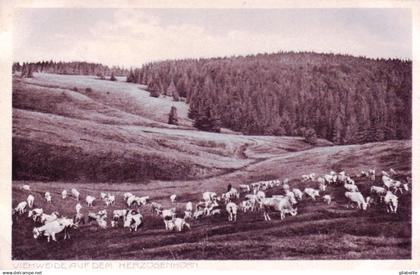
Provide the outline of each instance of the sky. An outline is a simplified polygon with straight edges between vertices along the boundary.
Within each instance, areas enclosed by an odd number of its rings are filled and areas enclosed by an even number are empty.
[[[348,54],[376,58],[394,58],[411,59],[411,11],[407,9],[97,9],[59,9],[34,8],[30,9],[18,9],[14,17],[13,44],[13,60],[23,62],[45,60],[68,61],[84,61],[129,67],[138,67],[147,62],[169,59],[231,56],[284,51],[307,51]]]

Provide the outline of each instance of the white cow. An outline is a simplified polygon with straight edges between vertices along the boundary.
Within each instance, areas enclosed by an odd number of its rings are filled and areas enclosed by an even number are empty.
[[[385,202],[387,212],[395,213],[397,212],[398,204],[398,197],[391,192],[392,191],[387,191],[387,192],[384,198],[384,204]]]
[[[228,202],[226,205],[226,210],[228,213],[229,214],[228,219],[229,221],[236,222],[237,218],[237,212],[238,208],[236,204],[233,202]]]
[[[80,194],[79,191],[74,188],[72,188],[71,191],[72,196],[78,201],[79,201]]]
[[[345,192],[345,196],[348,200],[347,208],[350,202],[351,203],[356,203],[358,208],[361,209],[366,210],[368,205],[363,196],[360,192]]]
[[[55,235],[65,230],[65,234],[64,239],[65,239],[70,236],[67,231],[70,227],[74,226],[73,221],[73,220],[65,218],[61,218],[47,223],[44,225],[40,227],[35,227],[33,230],[33,236],[36,240],[38,238],[42,235],[41,234],[47,237],[47,241],[50,242],[50,238],[54,239],[53,240],[53,241],[57,241]]]
[[[174,203],[175,203],[177,195],[176,194],[172,194],[170,197],[171,202]]]
[[[61,192],[62,198],[62,199],[66,199],[68,194],[67,191],[68,190],[64,190]]]
[[[304,193],[310,197],[315,201],[317,196],[318,197],[320,196],[319,192],[320,191],[312,188],[305,188],[304,191]]]
[[[329,206],[331,203],[331,201],[332,199],[330,195],[324,195],[323,198],[324,202],[326,202]]]
[[[130,227],[130,231],[137,231],[139,226],[143,223],[142,222],[143,217],[141,214],[134,210],[130,210],[132,211],[129,211],[125,219],[124,225],[125,229],[126,227]]]
[[[94,202],[96,199],[95,197],[89,195],[87,196],[86,197],[86,201],[89,208],[89,206],[92,207]]]
[[[176,209],[174,208],[170,209],[166,209],[162,210],[161,215],[162,216],[164,221],[165,227],[166,230],[170,230],[169,227],[170,221],[172,221],[175,217],[176,213]]]
[[[25,213],[26,209],[26,208],[28,204],[26,201],[24,201],[20,202],[13,210],[13,214],[14,213],[22,214]]]
[[[31,194],[29,194],[27,198],[28,207],[31,208],[33,207],[35,197]]]
[[[265,221],[267,221],[271,220],[269,213],[270,211],[280,212],[281,218],[282,221],[285,217],[285,214],[289,213],[294,217],[297,213],[297,208],[293,208],[292,204],[289,197],[287,196],[286,196],[282,198],[266,198],[262,200],[262,203],[264,207],[264,217]]]
[[[185,219],[180,218],[176,218],[173,220],[169,221],[169,222],[168,226],[170,231],[175,230],[179,232],[180,232],[185,228],[191,229],[190,224],[185,221]]]

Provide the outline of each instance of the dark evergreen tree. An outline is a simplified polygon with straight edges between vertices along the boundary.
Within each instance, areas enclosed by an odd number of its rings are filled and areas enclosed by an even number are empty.
[[[114,72],[112,72],[110,78],[111,81],[117,81],[116,76],[115,78]]]
[[[177,110],[175,106],[172,106],[170,111],[168,120],[168,124],[178,125],[178,119]]]

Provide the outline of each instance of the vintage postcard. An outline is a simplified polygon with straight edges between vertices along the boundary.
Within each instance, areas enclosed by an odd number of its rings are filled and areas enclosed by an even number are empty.
[[[418,8],[415,2],[342,2],[343,6],[325,2],[294,6],[289,3],[261,3],[231,2],[223,4],[186,2],[171,5],[141,2],[121,5],[116,1],[105,4],[71,4],[36,1],[29,3],[3,4],[8,53],[4,84],[11,89],[3,91],[2,102],[7,107],[2,113],[6,140],[2,144],[2,189],[11,191],[2,194],[1,215],[3,227],[1,268],[8,270],[38,270],[76,265],[99,260],[111,268],[126,268],[127,261],[136,266],[158,260],[170,266],[184,264],[186,269],[235,267],[225,265],[233,260],[243,263],[236,268],[262,268],[256,264],[266,259],[264,268],[291,269],[301,260],[310,268],[347,269],[367,268],[393,270],[394,274],[415,274],[420,270],[416,245],[415,158],[415,66]],[[58,263],[48,267],[46,260]]]

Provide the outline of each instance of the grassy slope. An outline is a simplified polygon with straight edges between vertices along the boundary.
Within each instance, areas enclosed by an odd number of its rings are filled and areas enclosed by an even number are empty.
[[[15,83],[14,90],[13,136],[14,165],[20,165],[18,177],[32,181],[15,181],[13,189],[13,206],[28,195],[17,188],[26,182],[32,186],[36,197],[36,205],[44,208],[47,213],[57,209],[64,215],[73,215],[75,200],[62,201],[58,195],[63,188],[77,187],[83,196],[90,194],[98,197],[100,191],[110,191],[117,194],[117,204],[108,210],[123,208],[122,194],[128,190],[140,195],[147,195],[169,207],[168,195],[177,193],[179,201],[176,206],[181,209],[188,200],[197,201],[205,190],[223,192],[228,183],[237,184],[275,178],[291,178],[293,186],[303,188],[311,183],[302,184],[296,180],[300,175],[312,172],[319,173],[343,169],[351,173],[371,167],[386,169],[392,167],[401,172],[401,176],[411,174],[411,143],[407,141],[393,141],[361,145],[312,148],[298,138],[261,137],[206,133],[190,130],[185,112],[179,112],[184,124],[179,127],[165,125],[166,111],[159,115],[142,112],[152,98],[138,95],[138,85],[95,80],[88,77],[70,76],[38,75],[24,83]],[[326,191],[333,196],[333,204],[328,206],[320,201],[314,202],[306,200],[298,205],[299,215],[282,221],[276,217],[269,223],[263,221],[262,213],[240,214],[238,224],[229,224],[225,216],[192,223],[193,231],[182,233],[166,233],[161,220],[151,216],[148,208],[140,210],[146,217],[145,227],[139,232],[132,233],[120,228],[102,231],[93,226],[83,227],[73,233],[70,241],[48,244],[31,237],[32,224],[24,217],[14,222],[12,252],[15,259],[118,259],[296,259],[409,258],[411,254],[411,196],[407,195],[401,199],[402,205],[398,215],[389,215],[380,208],[373,208],[366,212],[345,208],[342,187],[335,186]],[[53,193],[53,207],[42,202],[42,194],[47,190]],[[365,179],[358,179],[362,192],[366,193],[372,182]],[[92,88],[94,95],[84,93],[86,87]],[[104,205],[99,202],[93,210],[103,209]],[[154,178],[166,178],[175,180],[154,180]],[[80,92],[70,91],[75,85]],[[55,182],[40,181],[44,178]],[[278,189],[269,193],[279,193]],[[113,181],[120,184],[108,184]]]
[[[204,178],[229,172],[264,158],[268,158],[281,153],[311,148],[299,138],[257,137],[200,132],[184,126],[174,126],[163,123],[167,118],[167,113],[157,112],[174,103],[164,99],[157,99],[146,96],[146,92],[138,89],[138,85],[98,80],[82,76],[56,76],[37,74],[34,79],[14,82],[13,97],[13,135],[14,179],[62,180],[71,181],[146,181],[150,179],[163,179],[167,180]],[[181,121],[188,121],[185,102],[175,102],[181,111],[179,116]],[[153,105],[155,100],[161,100],[163,106],[159,108]],[[145,109],[150,116],[141,116]],[[91,93],[84,90],[87,86],[91,88]],[[73,91],[74,86],[78,91]]]

